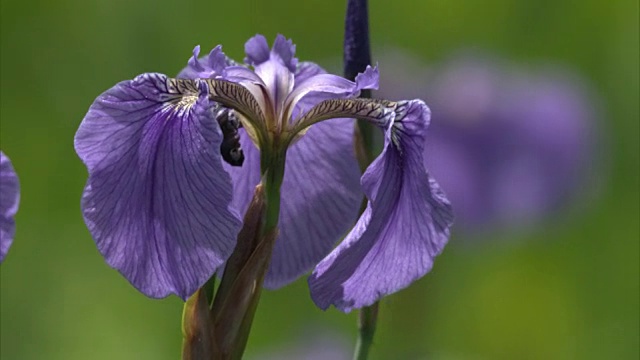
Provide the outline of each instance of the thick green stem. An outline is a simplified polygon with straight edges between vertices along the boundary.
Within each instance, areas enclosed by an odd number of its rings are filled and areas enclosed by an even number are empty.
[[[359,313],[359,319],[358,323],[359,331],[359,335],[357,341],[353,359],[356,360],[366,360],[368,357],[369,351],[373,343],[373,339],[376,328],[378,311],[378,301],[371,306],[362,308]]]
[[[285,152],[278,152],[272,156],[269,162],[269,167],[263,171],[264,175],[264,184],[266,207],[266,215],[265,224],[263,230],[263,234],[267,234],[276,229],[278,224],[280,211],[280,190],[284,176],[285,156]]]

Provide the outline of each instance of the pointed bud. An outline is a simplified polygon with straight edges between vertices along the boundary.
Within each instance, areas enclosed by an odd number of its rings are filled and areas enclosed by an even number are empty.
[[[371,58],[369,38],[368,11],[367,0],[348,0],[345,24],[344,47],[344,74],[346,79],[354,80],[358,73],[364,72],[367,66],[371,64]]]
[[[213,329],[213,323],[207,299],[201,288],[197,292],[188,299],[184,306],[182,323],[183,335],[183,345],[182,360],[215,359],[219,353],[215,340]]]

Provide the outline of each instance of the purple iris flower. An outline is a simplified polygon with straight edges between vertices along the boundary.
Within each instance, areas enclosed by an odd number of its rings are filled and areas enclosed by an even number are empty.
[[[392,102],[379,100],[355,99],[361,90],[378,88],[378,69],[369,67],[353,81],[329,74],[314,63],[297,61],[293,43],[279,35],[270,49],[264,36],[258,35],[246,42],[244,64],[239,64],[226,57],[219,46],[201,58],[197,46],[186,68],[175,78],[151,72],[120,83],[99,96],[91,106],[75,137],[75,149],[90,173],[81,204],[86,223],[104,259],[147,296],[158,298],[174,293],[185,300],[225,262],[233,250],[243,214],[261,177],[261,164],[270,150],[286,149],[278,236],[265,282],[266,288],[277,288],[290,283],[319,263],[309,281],[313,299],[323,309],[333,304],[344,311],[363,306],[404,287],[427,272],[447,240],[452,219],[450,205],[423,165],[424,141],[430,113],[422,100]],[[361,181],[353,145],[354,118],[366,119],[379,126],[385,135],[385,150],[366,172]],[[363,190],[370,202],[364,215],[357,220]],[[331,252],[335,243],[357,222],[340,246]],[[228,129],[231,119],[242,127]]]
[[[0,150],[0,262],[3,261],[12,243],[15,233],[15,224],[14,217],[18,209],[19,203],[19,183],[18,178],[9,158]]]
[[[577,193],[586,176],[593,153],[591,148],[594,116],[594,101],[579,78],[559,69],[546,68],[527,71],[486,55],[470,54],[457,55],[440,66],[428,67],[399,52],[388,52],[381,63],[391,70],[381,78],[382,85],[377,95],[390,98],[401,98],[408,93],[418,94],[427,99],[438,122],[430,128],[425,149],[425,164],[439,180],[443,188],[454,204],[458,228],[469,232],[496,227],[531,224],[564,204]]]

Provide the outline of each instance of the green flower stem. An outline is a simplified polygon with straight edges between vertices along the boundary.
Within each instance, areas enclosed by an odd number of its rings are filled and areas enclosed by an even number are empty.
[[[353,359],[356,360],[366,360],[373,341],[374,334],[376,329],[378,312],[378,301],[371,306],[360,309],[358,325],[359,333]],[[357,133],[360,139],[358,160],[363,173],[375,158],[379,152],[376,145],[375,138],[377,129],[369,122],[362,120],[358,120],[357,125]],[[371,94],[370,90],[365,90],[361,92],[360,98],[370,98]],[[366,197],[361,204],[360,215],[366,210],[367,201]]]
[[[266,207],[265,222],[261,235],[262,241],[268,241],[271,248],[268,251],[268,258],[264,259],[264,269],[256,281],[256,288],[250,305],[242,322],[231,359],[241,359],[244,352],[261,293],[263,281],[270,263],[270,259],[277,232],[280,210],[280,190],[284,176],[285,158],[285,151],[276,151],[266,162],[267,168],[263,169],[263,181]]]
[[[266,207],[266,215],[265,224],[263,230],[263,235],[272,232],[277,228],[280,212],[280,189],[283,181],[285,162],[285,151],[279,151],[270,158],[269,164],[268,168],[263,170],[264,178],[264,184]]]
[[[283,182],[286,152],[271,143],[264,147],[272,151],[262,151],[261,167],[262,179],[261,184],[256,187],[252,201],[245,215],[242,228],[239,233],[236,248],[227,262],[222,280],[218,286],[212,304],[209,297],[213,292],[215,285],[215,277],[211,278],[199,291],[200,296],[198,302],[190,301],[185,305],[184,346],[184,354],[190,356],[194,354],[205,354],[201,359],[213,359],[230,360],[241,359],[245,350],[255,313],[258,305],[265,276],[269,266],[273,249],[277,235],[280,207],[280,189]],[[185,357],[184,360],[196,360],[192,357]],[[200,341],[210,339],[204,335],[212,337],[213,341]]]
[[[357,120],[357,130],[359,133],[360,139],[362,143],[361,149],[363,153],[359,160],[362,170],[364,171],[377,155],[376,150],[376,145],[375,140],[376,136],[379,132],[379,130],[367,120]],[[366,89],[361,91],[360,98],[371,98],[371,90]]]
[[[376,328],[378,312],[378,301],[371,306],[362,308],[359,313],[358,328],[359,326],[359,335],[357,341],[353,359],[356,360],[364,360],[368,359],[369,351],[373,342],[373,339]]]

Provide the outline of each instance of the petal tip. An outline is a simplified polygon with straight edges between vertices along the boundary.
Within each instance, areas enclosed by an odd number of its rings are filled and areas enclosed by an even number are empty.
[[[244,47],[246,56],[244,60],[247,64],[254,66],[258,65],[268,60],[270,55],[270,50],[265,36],[261,34],[257,34],[252,37],[246,42]]]
[[[356,85],[356,90],[370,89],[377,90],[379,87],[379,73],[378,66],[373,67],[368,64],[364,72],[358,74],[355,79]]]

